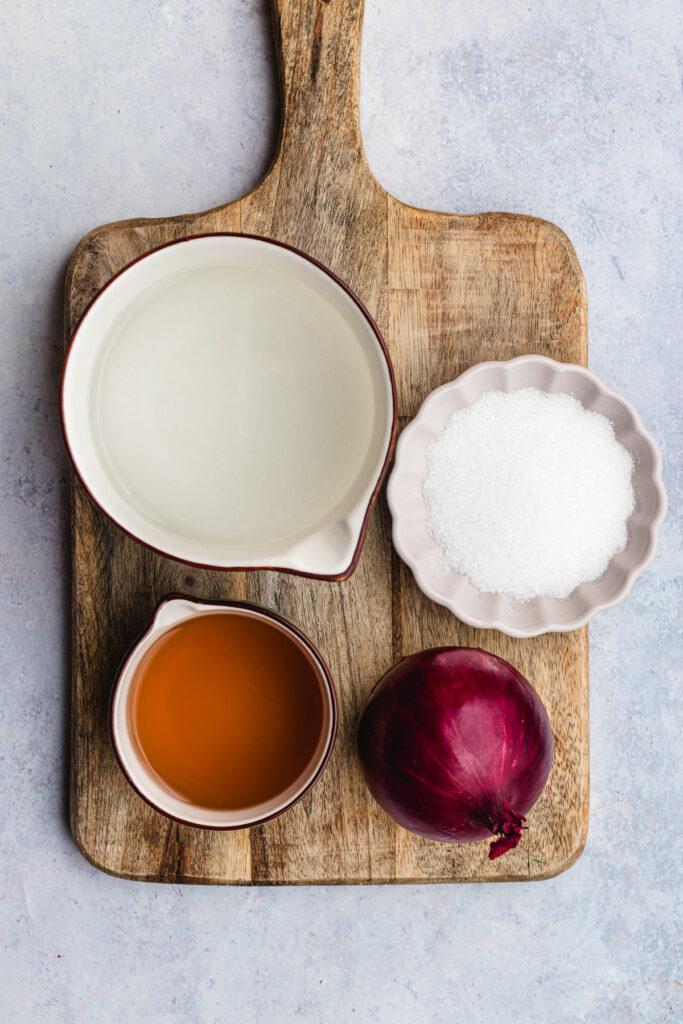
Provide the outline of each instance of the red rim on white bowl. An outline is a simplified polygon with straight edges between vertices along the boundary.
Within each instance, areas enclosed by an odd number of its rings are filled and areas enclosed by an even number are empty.
[[[132,787],[154,809],[180,823],[209,830],[226,831],[253,827],[282,814],[301,800],[319,779],[329,759],[335,742],[338,717],[336,696],[330,673],[322,656],[313,644],[297,627],[269,610],[242,602],[230,601],[213,602],[169,594],[161,600],[147,630],[129,651],[116,677],[112,691],[109,717],[110,733],[115,754],[123,773]],[[224,810],[194,805],[180,797],[153,771],[133,738],[130,709],[138,677],[137,671],[146,654],[158,639],[183,622],[199,616],[217,614],[246,616],[259,619],[283,633],[303,652],[315,673],[323,700],[323,725],[316,749],[303,773],[283,791],[262,804],[239,810]]]
[[[477,628],[494,628],[514,637],[529,637],[552,631],[569,631],[584,625],[598,612],[618,604],[628,595],[638,574],[650,564],[656,551],[659,528],[666,512],[667,501],[661,475],[662,462],[659,449],[629,401],[606,386],[590,371],[576,364],[561,363],[543,356],[527,355],[504,362],[484,362],[474,366],[455,379],[432,392],[400,435],[386,494],[393,519],[392,536],[395,549],[410,568],[420,589],[432,600],[446,607],[462,621]],[[565,599],[542,597],[522,602],[508,595],[478,592],[468,578],[445,567],[443,552],[428,532],[423,487],[427,466],[427,450],[429,443],[441,434],[451,413],[472,405],[485,391],[507,392],[530,386],[549,393],[568,393],[581,402],[584,407],[604,415],[613,425],[616,438],[633,456],[635,508],[628,522],[627,547],[612,558],[604,574],[598,580],[582,583]]]
[[[393,450],[396,431],[396,391],[391,363],[379,329],[359,299],[336,275],[303,252],[271,239],[232,233],[215,233],[173,241],[139,257],[118,274],[95,296],[72,336],[63,367],[60,400],[64,438],[76,472],[95,504],[128,534],[151,549],[191,564],[219,569],[269,568],[329,580],[346,579],[356,567],[370,515]]]

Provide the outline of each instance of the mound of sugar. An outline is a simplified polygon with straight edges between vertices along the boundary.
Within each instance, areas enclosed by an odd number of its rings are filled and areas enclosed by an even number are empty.
[[[615,437],[611,423],[602,415],[586,410],[577,400],[566,394],[547,394],[532,387],[507,393],[491,391],[481,396],[471,407],[452,413],[442,434],[429,444],[423,493],[427,507],[427,528],[444,552],[446,564],[452,570],[466,574],[479,591],[508,594],[521,601],[543,595],[565,599],[579,583],[601,577],[613,555],[626,547],[627,520],[634,506],[631,456]]]

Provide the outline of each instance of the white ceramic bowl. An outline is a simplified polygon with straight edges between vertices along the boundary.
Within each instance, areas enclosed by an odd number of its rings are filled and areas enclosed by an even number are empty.
[[[337,721],[336,697],[327,666],[316,648],[298,629],[275,614],[260,608],[236,602],[212,603],[171,596],[163,600],[158,607],[148,630],[129,653],[115,681],[110,708],[110,731],[115,752],[120,765],[128,780],[139,795],[160,812],[185,824],[215,830],[227,830],[244,828],[259,824],[288,810],[308,792],[320,776],[330,755],[335,740]],[[323,726],[318,744],[304,772],[286,789],[273,799],[249,808],[233,811],[197,806],[179,797],[150,767],[134,738],[131,722],[131,706],[135,695],[136,671],[145,655],[156,641],[167,632],[192,617],[218,614],[225,615],[240,615],[258,618],[288,636],[302,651],[310,663],[318,681],[323,701]]]
[[[369,514],[390,457],[395,431],[395,390],[389,358],[375,323],[355,295],[333,274],[302,253],[274,241],[244,235],[216,234],[180,240],[150,252],[124,269],[95,298],[74,332],[64,365],[61,394],[63,430],[74,467],[95,503],[132,537],[175,559],[216,568],[276,568],[329,579],[343,579],[355,569]]]
[[[551,631],[570,631],[586,623],[597,612],[618,604],[629,592],[637,575],[650,563],[655,553],[659,528],[666,511],[666,495],[661,478],[661,455],[630,402],[612,390],[605,387],[595,375],[579,365],[560,363],[542,356],[528,355],[505,362],[483,362],[429,394],[414,420],[404,429],[397,444],[395,462],[388,486],[388,500],[393,519],[393,540],[395,548],[412,571],[419,588],[434,601],[445,606],[464,623],[481,628],[495,628],[511,636],[528,637]],[[423,488],[428,444],[441,434],[451,413],[473,404],[483,393],[494,390],[506,392],[532,386],[548,393],[569,393],[587,408],[603,415],[612,422],[617,440],[631,453],[634,465],[635,508],[629,520],[627,547],[611,559],[605,573],[597,580],[580,584],[565,600],[542,597],[522,602],[507,595],[478,592],[467,577],[446,568],[442,551],[427,530]]]

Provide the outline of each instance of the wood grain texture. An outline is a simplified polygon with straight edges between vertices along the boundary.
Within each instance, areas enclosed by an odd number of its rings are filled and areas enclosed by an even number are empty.
[[[192,568],[145,550],[102,516],[74,479],[72,509],[73,559],[73,676],[71,802],[72,831],[81,853],[101,869],[129,878],[181,882],[276,884],[504,880],[548,877],[566,868],[584,849],[588,814],[588,629],[524,640],[469,628],[423,596],[391,547],[389,516],[382,496],[373,514],[358,569],[348,581],[334,584],[270,572],[226,573]],[[90,300],[112,275],[139,255],[164,242],[209,231],[237,231],[266,235],[304,249],[344,278],[366,304],[384,335],[396,370],[401,426],[411,418],[428,392],[476,362],[535,352],[572,362],[586,363],[586,298],[583,277],[571,245],[558,228],[533,218],[494,213],[466,216],[421,211],[402,204],[382,190],[367,166],[360,137],[358,93],[362,0],[273,0],[274,29],[282,82],[283,116],[276,156],[264,180],[244,198],[209,212],[169,219],[127,221],[98,228],[83,239],[71,260],[66,283],[66,334],[68,338]],[[339,733],[333,756],[319,783],[293,810],[264,826],[236,833],[205,832],[168,821],[141,801],[126,783],[114,759],[107,731],[107,700],[116,668],[131,642],[144,630],[159,599],[170,591],[212,599],[241,598],[274,609],[304,630],[327,658],[341,705]],[[474,644],[506,658],[531,680],[548,708],[556,744],[552,773],[518,849],[490,863],[487,843],[451,845],[426,842],[395,826],[365,791],[355,755],[354,737],[358,711],[376,680],[401,655],[438,644]]]

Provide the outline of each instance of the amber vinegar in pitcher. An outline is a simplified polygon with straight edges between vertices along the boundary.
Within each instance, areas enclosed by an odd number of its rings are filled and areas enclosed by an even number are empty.
[[[183,620],[160,636],[148,649],[137,668],[129,706],[131,734],[148,767],[178,798],[200,807],[225,810],[252,808],[272,800],[302,778],[318,750],[325,725],[325,709],[319,673],[311,656],[286,631],[270,620],[234,611],[230,615],[212,611]]]

